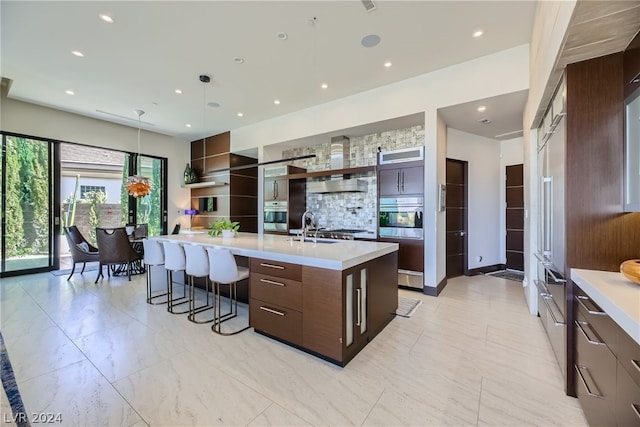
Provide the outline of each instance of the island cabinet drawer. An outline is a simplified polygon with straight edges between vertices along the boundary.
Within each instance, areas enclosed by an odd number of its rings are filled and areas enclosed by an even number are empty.
[[[283,262],[267,260],[256,258],[251,258],[250,267],[251,274],[258,273],[283,278],[299,281],[301,281],[302,275],[302,266],[300,265]]]
[[[258,330],[296,345],[302,345],[302,314],[298,311],[252,298],[250,300],[250,326]]]
[[[636,384],[640,387],[640,345],[628,334],[622,329],[622,328],[618,328],[618,350],[617,357],[619,362]]]
[[[577,317],[581,317],[584,321],[588,322],[589,326],[600,339],[610,349],[612,353],[617,354],[617,348],[618,336],[617,332],[619,327],[607,313],[601,308],[588,296],[579,288],[576,296],[578,311]]]
[[[258,273],[252,273],[250,277],[250,293],[251,297],[264,302],[273,303],[297,311],[301,311],[302,307],[302,286],[301,282],[289,279],[276,277],[271,275],[266,275]]]
[[[640,427],[640,386],[636,383],[622,366],[618,362],[617,377],[617,385],[616,414],[618,426],[632,427]]]

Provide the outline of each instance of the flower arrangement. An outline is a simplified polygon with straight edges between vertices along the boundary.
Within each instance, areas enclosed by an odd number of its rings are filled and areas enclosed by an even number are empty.
[[[152,188],[150,182],[148,178],[137,175],[133,175],[128,177],[126,185],[127,190],[129,195],[135,198],[139,198],[144,197],[150,194]]]
[[[209,235],[213,237],[218,237],[218,236],[228,234],[222,232],[224,231],[232,232],[231,236],[235,236],[237,234],[239,227],[239,222],[231,221],[228,219],[222,219],[210,224],[210,229],[208,232]]]

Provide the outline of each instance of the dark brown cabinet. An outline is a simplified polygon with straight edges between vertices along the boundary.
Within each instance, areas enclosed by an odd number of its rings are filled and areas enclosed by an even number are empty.
[[[350,360],[393,319],[398,302],[397,289],[395,285],[397,258],[397,251],[342,271],[255,259],[251,260],[251,277],[250,324],[255,330],[297,346],[343,366]]]
[[[640,426],[640,346],[618,325],[585,293],[578,286],[575,300],[577,308],[574,329],[576,340],[575,365],[576,379],[576,393],[590,426]]]
[[[289,190],[288,179],[285,177],[275,177],[269,178],[265,177],[264,186],[264,201],[284,201],[288,200]]]
[[[424,272],[424,241],[416,239],[400,239],[388,238],[379,238],[377,241],[387,243],[396,243],[399,245],[398,258],[398,269],[420,272]]]
[[[416,166],[408,166],[414,162],[410,162],[400,167],[398,166],[380,165],[378,174],[379,196],[418,195],[423,196],[424,188],[424,168],[422,165]]]
[[[306,179],[289,179],[287,175],[294,174],[304,173],[305,169],[288,165],[269,167],[264,169],[264,215],[263,230],[267,233],[288,234],[291,229],[301,228],[301,217],[306,208]]]

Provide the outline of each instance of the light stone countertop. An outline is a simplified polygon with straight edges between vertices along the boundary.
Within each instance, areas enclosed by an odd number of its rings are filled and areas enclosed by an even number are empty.
[[[260,258],[334,270],[343,270],[398,250],[399,245],[395,243],[386,243],[356,240],[352,241],[344,240],[322,243],[325,239],[318,239],[318,243],[308,242],[303,242],[292,240],[292,236],[246,233],[240,233],[234,238],[210,237],[207,233],[193,233],[154,237],[161,240],[170,240],[188,244],[199,244],[230,249],[234,255]]]
[[[571,269],[571,280],[575,283],[597,304],[626,332],[640,345],[640,286],[625,278],[621,273],[604,271],[577,269]]]

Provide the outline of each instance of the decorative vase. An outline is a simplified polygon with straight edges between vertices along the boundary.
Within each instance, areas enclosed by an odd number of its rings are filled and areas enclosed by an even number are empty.
[[[190,167],[190,166],[187,162],[184,172],[184,183],[187,184],[197,183],[198,182],[198,178],[196,174],[194,169]]]
[[[632,259],[623,262],[620,266],[620,271],[623,275],[625,277],[636,284],[640,284],[640,259]]]
[[[231,238],[235,237],[235,232],[232,230],[221,230],[222,237],[225,238]]]

